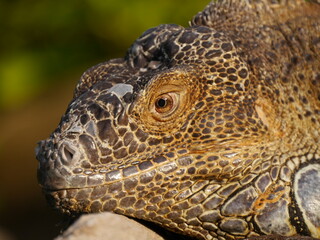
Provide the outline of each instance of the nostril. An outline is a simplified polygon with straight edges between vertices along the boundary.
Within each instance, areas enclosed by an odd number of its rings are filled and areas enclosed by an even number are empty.
[[[76,151],[75,149],[67,144],[64,144],[61,149],[61,154],[62,160],[63,160],[65,164],[70,164],[74,159]]]
[[[70,152],[72,151],[66,146],[64,148],[64,154],[67,161],[71,161],[73,158],[74,152]]]

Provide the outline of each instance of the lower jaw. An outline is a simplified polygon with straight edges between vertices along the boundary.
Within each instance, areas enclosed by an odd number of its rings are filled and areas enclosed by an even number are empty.
[[[43,191],[45,195],[47,201],[50,206],[54,209],[64,214],[71,215],[78,215],[81,213],[86,213],[91,212],[89,207],[91,201],[87,199],[79,200],[71,196],[76,194],[81,190],[79,189],[71,189],[65,190],[67,189],[53,191],[44,189]]]
[[[43,188],[43,191],[49,204],[55,209],[65,214],[76,215],[82,213],[90,213],[106,211],[114,211],[117,205],[115,198],[120,197],[117,195],[121,192],[118,187],[114,184],[109,184],[107,185],[103,185],[84,188],[80,188],[56,189],[55,190]]]

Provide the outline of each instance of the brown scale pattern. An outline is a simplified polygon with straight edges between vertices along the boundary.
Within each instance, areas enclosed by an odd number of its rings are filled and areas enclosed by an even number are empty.
[[[84,73],[76,88],[74,97],[57,129],[50,138],[40,143],[36,153],[39,161],[38,178],[50,203],[64,213],[72,214],[108,211],[154,222],[167,229],[199,239],[241,239],[270,234],[285,236],[302,235],[320,238],[320,148],[320,6],[318,1],[293,1],[277,0],[245,1],[219,0],[211,3],[194,17],[189,28],[173,25],[162,25],[148,30],[133,43],[124,58],[110,60],[93,67]]]

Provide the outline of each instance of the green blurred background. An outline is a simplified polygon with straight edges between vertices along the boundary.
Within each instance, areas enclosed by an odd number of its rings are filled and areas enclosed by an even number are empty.
[[[58,235],[60,216],[48,207],[37,184],[36,175],[37,163],[34,156],[34,149],[36,142],[47,137],[54,129],[72,97],[74,87],[83,72],[91,66],[111,58],[124,56],[126,50],[139,35],[147,29],[163,23],[175,23],[186,26],[193,15],[202,10],[209,1],[205,0],[157,0],[153,1],[143,0],[71,0],[67,1],[31,0],[0,0],[0,240],[19,239],[51,239]]]

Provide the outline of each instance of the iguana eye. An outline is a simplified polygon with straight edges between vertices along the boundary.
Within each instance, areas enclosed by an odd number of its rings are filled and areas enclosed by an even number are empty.
[[[168,117],[175,112],[179,105],[179,94],[174,92],[170,92],[172,93],[168,93],[162,94],[156,97],[154,101],[154,107],[153,105],[154,110],[153,111],[157,116],[158,117],[162,118],[163,117]]]
[[[139,122],[143,123],[145,127],[157,131],[165,131],[165,129],[174,129],[185,120],[186,112],[192,111],[192,107],[196,98],[199,93],[198,85],[195,86],[192,84],[194,75],[186,71],[186,69],[177,69],[175,70],[171,70],[153,78],[149,86],[147,84],[145,91],[142,91],[137,100],[137,104],[130,110],[131,115]],[[167,124],[171,122],[173,124]]]
[[[163,94],[158,97],[155,102],[155,110],[159,113],[165,113],[169,111],[173,108],[174,102],[174,100],[170,94]]]

